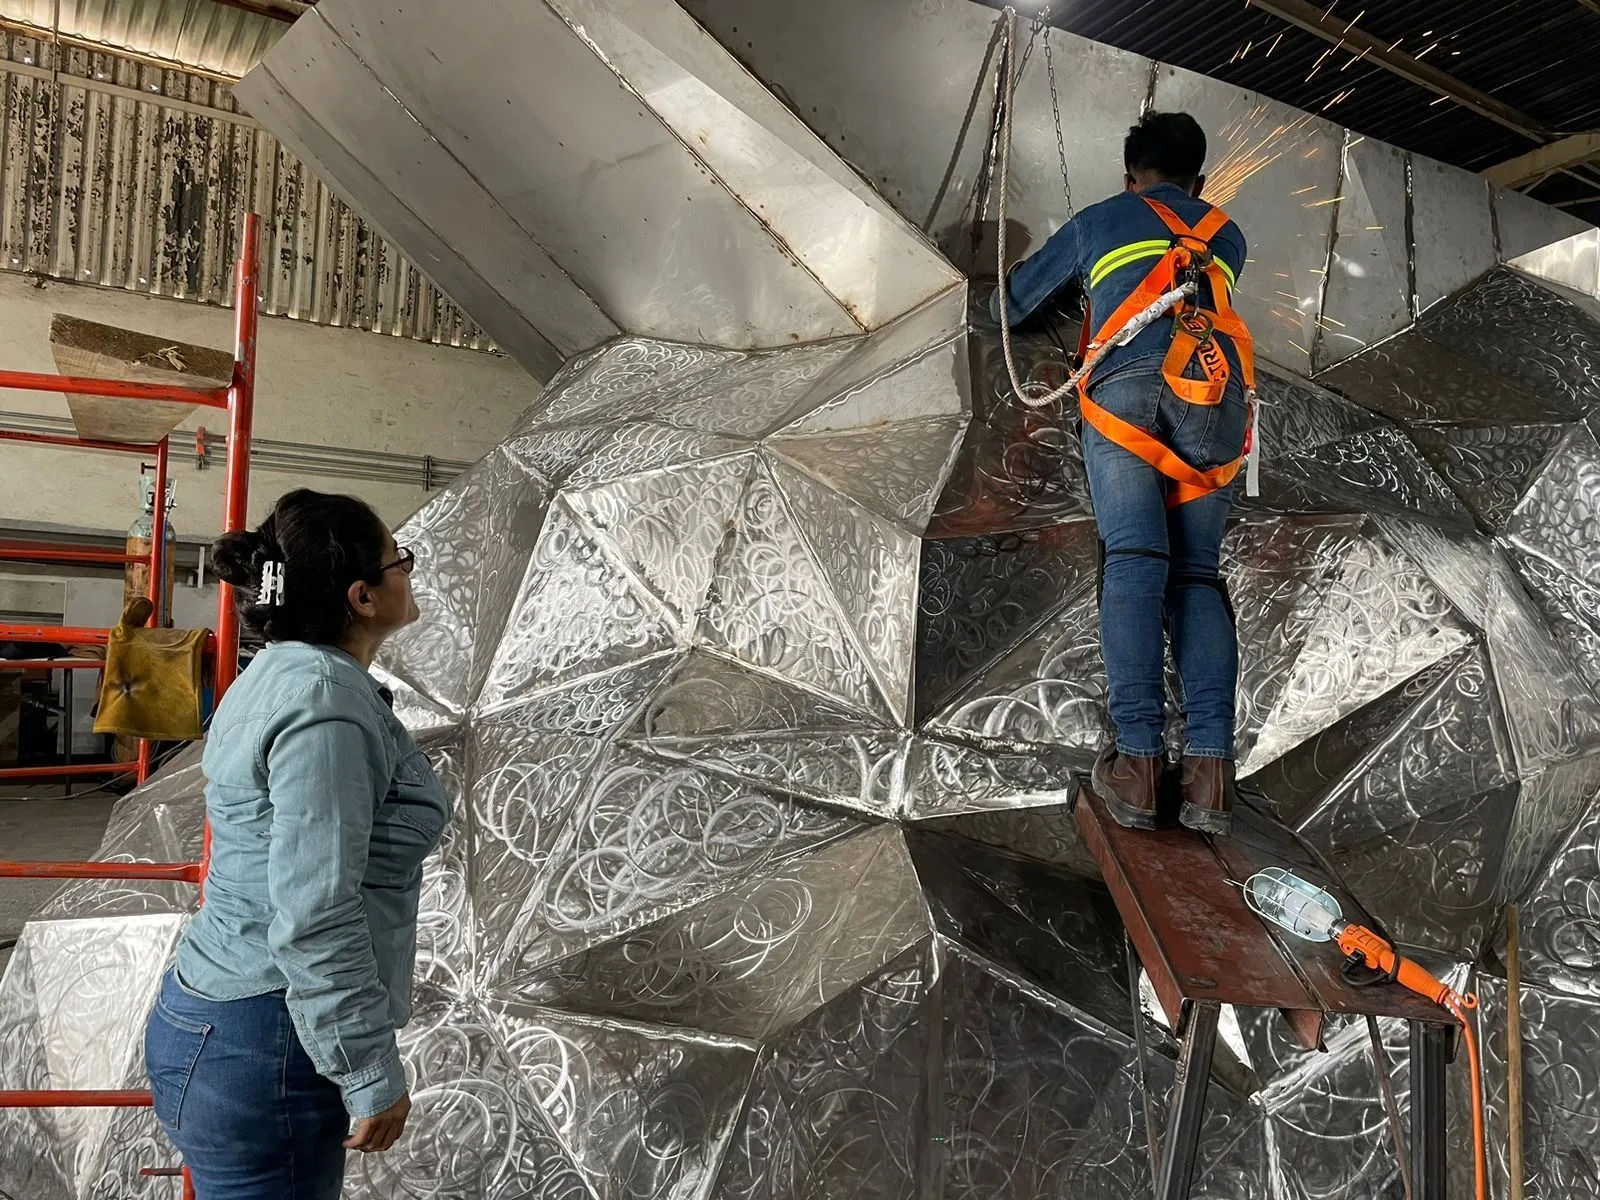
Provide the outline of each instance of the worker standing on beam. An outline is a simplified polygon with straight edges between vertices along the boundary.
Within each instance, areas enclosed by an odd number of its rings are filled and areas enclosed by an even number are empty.
[[[1095,761],[1092,783],[1117,821],[1131,828],[1154,828],[1165,749],[1165,635],[1169,633],[1187,724],[1187,747],[1181,764],[1181,821],[1192,829],[1229,833],[1234,795],[1234,733],[1237,648],[1231,603],[1219,569],[1221,544],[1253,421],[1253,354],[1249,333],[1232,308],[1230,293],[1247,260],[1244,235],[1222,210],[1201,199],[1206,134],[1189,114],[1149,112],[1130,130],[1125,143],[1125,190],[1077,215],[1006,277],[1006,313],[1014,326],[1076,286],[1088,288],[1083,352],[1101,355],[1079,385],[1083,454],[1101,546],[1100,633],[1116,739]],[[1173,307],[1121,343],[1101,352],[1164,299]],[[1000,319],[998,290],[990,309]]]

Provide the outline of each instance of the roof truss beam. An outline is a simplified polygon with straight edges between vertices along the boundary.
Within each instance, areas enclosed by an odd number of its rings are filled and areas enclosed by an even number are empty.
[[[1583,164],[1600,157],[1600,132],[1588,132],[1568,136],[1488,168],[1482,173],[1493,183],[1510,188],[1519,188],[1538,182],[1550,174]]]
[[[1246,0],[1256,7],[1331,43],[1344,46],[1395,74],[1538,142],[1548,141],[1550,135],[1534,118],[1443,71],[1395,49],[1350,22],[1330,16],[1320,7],[1302,0]]]

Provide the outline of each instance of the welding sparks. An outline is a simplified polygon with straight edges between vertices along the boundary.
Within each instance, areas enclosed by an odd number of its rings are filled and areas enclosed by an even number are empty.
[[[1304,208],[1313,208],[1326,206],[1339,203],[1344,197],[1338,196],[1312,202],[1303,205]]]
[[[1291,193],[1293,195],[1301,195],[1316,189],[1317,185],[1316,184],[1312,184]]]

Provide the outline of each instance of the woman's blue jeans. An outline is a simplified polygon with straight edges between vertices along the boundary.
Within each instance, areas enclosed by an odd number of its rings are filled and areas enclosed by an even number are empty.
[[[145,1051],[156,1115],[190,1170],[198,1200],[337,1200],[341,1189],[350,1124],[337,1086],[316,1072],[294,1030],[282,992],[233,1001],[211,1001],[184,989],[169,969],[146,1027]]]
[[[1120,754],[1157,758],[1164,753],[1165,647],[1168,634],[1180,683],[1190,755],[1232,760],[1238,663],[1235,629],[1219,573],[1220,550],[1236,484],[1170,509],[1166,507],[1167,477],[1084,423],[1083,453],[1098,531],[1105,553],[1100,610],[1102,654],[1109,686],[1109,708]],[[1220,404],[1205,407],[1184,402],[1165,385],[1159,356],[1131,365],[1091,387],[1094,401],[1121,418],[1152,433],[1192,466],[1206,470],[1236,459],[1241,450],[1248,413],[1243,387],[1234,379]]]

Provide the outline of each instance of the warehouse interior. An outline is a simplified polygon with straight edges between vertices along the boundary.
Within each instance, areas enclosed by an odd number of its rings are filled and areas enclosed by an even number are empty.
[[[189,1169],[152,1111],[141,1032],[210,864],[202,728],[260,647],[206,556],[218,534],[254,526],[294,487],[359,496],[394,531],[421,615],[371,666],[456,811],[422,874],[412,1018],[397,1037],[415,1109],[393,1150],[349,1156],[345,1197],[1213,1197],[1555,1200],[1600,1191],[1600,536],[1600,3],[1264,0],[452,0],[0,0],[0,870],[0,1198],[195,1196]],[[1223,549],[1239,648],[1239,822],[1232,838],[1119,829],[1086,781],[1111,727],[1098,640],[1097,537],[1073,401],[1032,405],[1070,376],[1077,325],[1000,333],[988,306],[997,279],[1090,204],[1123,189],[1122,137],[1145,110],[1192,112],[1210,140],[1205,198],[1237,219],[1251,248],[1234,296],[1258,355],[1260,488],[1237,500]],[[193,732],[101,732],[122,686],[111,648],[142,637],[185,656]],[[1387,964],[1262,923],[1245,881],[1279,865],[1373,936]],[[1402,964],[1439,991],[1402,988]]]

